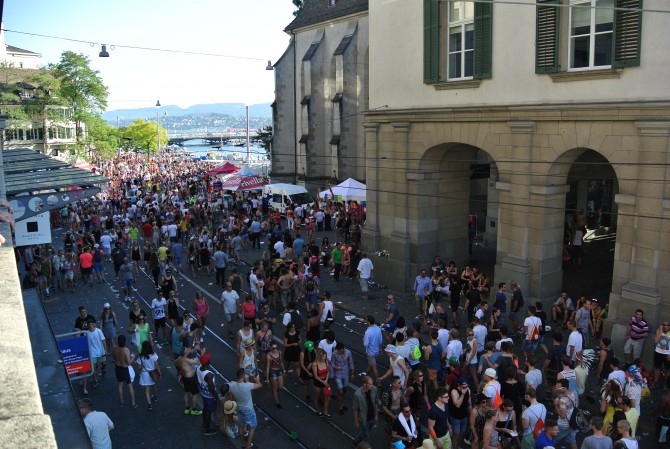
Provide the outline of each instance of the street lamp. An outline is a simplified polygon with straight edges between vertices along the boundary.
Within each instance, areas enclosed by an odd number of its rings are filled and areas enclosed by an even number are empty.
[[[157,140],[157,156],[160,152],[160,134],[159,115],[159,111],[156,111],[156,120]],[[161,107],[161,105],[159,100],[157,100],[156,107]]]

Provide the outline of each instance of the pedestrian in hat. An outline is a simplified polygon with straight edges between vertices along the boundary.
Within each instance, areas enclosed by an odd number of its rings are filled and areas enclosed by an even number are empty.
[[[500,398],[501,386],[497,379],[497,374],[496,370],[492,368],[489,368],[484,371],[483,379],[485,383],[485,386],[482,392],[489,398],[491,407],[496,408],[501,404],[498,403],[503,401]]]
[[[219,414],[219,427],[223,429],[227,436],[231,439],[235,439],[237,435],[238,431],[238,427],[239,419],[236,410],[237,406],[237,402],[233,400],[226,400],[223,404],[223,414]]]
[[[401,386],[403,390],[405,389],[407,380],[410,376],[403,357],[399,356],[397,352],[397,349],[394,345],[390,344],[386,346],[385,351],[389,358],[389,368],[386,373],[377,379],[377,383],[380,384],[387,377],[392,375],[400,377],[401,382]]]
[[[217,391],[214,373],[210,369],[210,364],[212,357],[211,353],[206,352],[200,358],[201,366],[196,370],[196,374],[199,386],[200,393],[203,401],[203,431],[204,435],[212,435],[217,433],[217,428],[211,426],[211,421],[212,415],[217,409],[218,400],[224,399]]]

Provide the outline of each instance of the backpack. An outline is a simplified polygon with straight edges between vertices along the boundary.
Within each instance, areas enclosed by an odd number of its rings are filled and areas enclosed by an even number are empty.
[[[325,321],[328,325],[331,325],[334,321],[333,315],[331,310],[328,310]]]
[[[492,407],[492,408],[497,409],[499,409],[503,401],[502,397],[500,396],[500,392],[498,391],[499,390],[494,388],[495,392],[495,396],[493,400]],[[493,380],[485,385],[485,388],[491,385],[492,385]]]
[[[309,277],[306,282],[305,285],[305,291],[310,293],[315,291],[316,289],[316,284],[313,278],[314,277]]]
[[[411,357],[412,360],[417,361],[415,360],[420,360],[422,356],[422,351],[421,353],[420,345],[415,345],[412,352]]]
[[[533,328],[530,333],[529,337],[530,341],[536,342],[535,341],[539,340],[540,336],[540,328],[541,322],[539,326],[535,321],[533,324]]]
[[[303,326],[303,322],[299,312],[297,310],[293,310],[290,314],[291,318],[291,322],[295,325],[295,329],[299,332],[302,328]]]
[[[541,432],[545,427],[545,425],[544,421],[541,416],[539,416],[529,408],[528,410],[532,413],[537,417],[537,420],[535,425],[533,429],[533,434],[536,440],[538,438]],[[545,409],[545,418],[546,416],[546,407]]]

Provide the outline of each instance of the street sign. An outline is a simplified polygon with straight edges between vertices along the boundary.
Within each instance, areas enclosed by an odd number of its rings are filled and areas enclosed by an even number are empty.
[[[93,368],[91,362],[88,341],[86,335],[81,335],[76,337],[59,340],[57,341],[61,354],[62,359],[68,375],[71,379],[76,379],[88,376],[93,373]]]

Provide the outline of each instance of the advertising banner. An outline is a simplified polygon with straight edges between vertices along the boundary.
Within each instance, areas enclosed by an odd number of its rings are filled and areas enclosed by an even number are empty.
[[[68,376],[80,376],[92,373],[92,368],[87,337],[84,335],[66,339],[58,340],[58,344],[63,362],[65,366]]]

